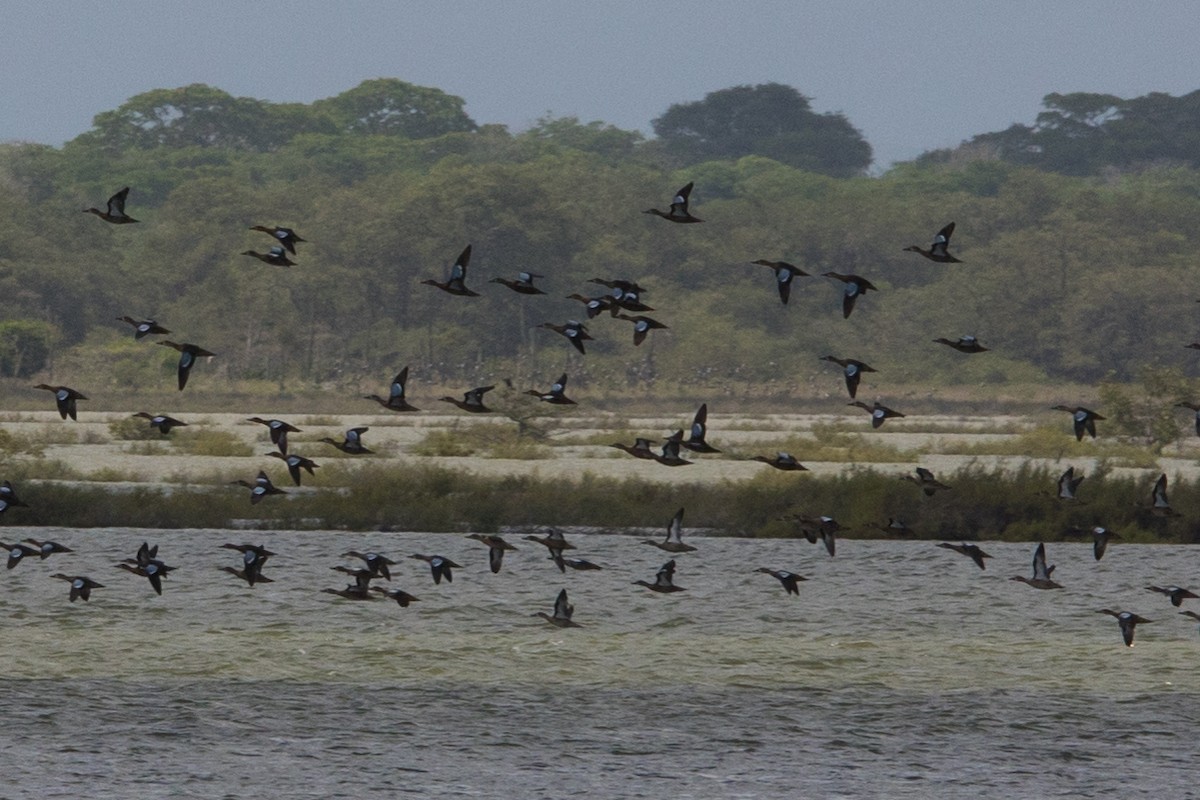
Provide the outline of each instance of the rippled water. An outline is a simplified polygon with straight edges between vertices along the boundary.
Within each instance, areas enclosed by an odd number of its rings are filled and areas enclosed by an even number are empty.
[[[172,798],[176,797],[359,798],[372,791],[409,796],[558,798],[577,791],[604,798],[873,797],[1128,797],[1188,790],[1200,716],[1197,626],[1144,585],[1188,584],[1200,552],[1189,547],[1114,545],[1098,564],[1086,544],[1048,545],[1062,591],[1037,591],[1007,578],[1028,574],[1032,545],[988,544],[989,570],[928,542],[840,542],[836,559],[806,542],[691,538],[699,551],[677,556],[677,595],[658,595],[636,586],[670,557],[630,536],[575,535],[576,554],[606,566],[604,571],[559,574],[536,543],[519,541],[497,576],[487,570],[486,547],[455,534],[4,529],[5,542],[28,535],[59,540],[78,552],[21,564],[0,578],[3,647],[0,651],[0,749],[5,797]],[[441,553],[464,565],[450,585],[434,586],[425,563],[404,558],[391,583],[421,598],[406,610],[389,600],[353,603],[318,591],[347,583],[332,567],[346,549],[374,549],[398,559],[413,552]],[[217,568],[239,563],[226,542],[262,542],[278,553],[263,571],[277,582],[248,588]],[[144,579],[114,569],[144,538],[160,545],[160,558],[177,567],[158,598]],[[566,587],[582,628],[561,630],[532,617]],[[1114,619],[1094,612],[1101,607],[1131,609],[1157,622],[1138,627],[1136,648],[1124,648]],[[47,577],[56,571],[89,575],[105,584],[88,603],[67,603],[67,584]],[[758,566],[791,569],[810,578],[792,598]]]

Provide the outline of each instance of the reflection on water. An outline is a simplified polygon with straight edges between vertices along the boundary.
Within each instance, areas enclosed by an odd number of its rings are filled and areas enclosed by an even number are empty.
[[[678,594],[661,596],[630,584],[649,579],[668,556],[627,536],[574,536],[578,555],[606,566],[603,571],[559,574],[540,545],[519,540],[497,576],[487,570],[487,548],[455,535],[92,530],[30,531],[8,528],[7,539],[39,534],[71,545],[78,553],[25,562],[3,576],[0,751],[12,797],[355,797],[381,790],[417,796],[558,797],[577,790],[598,797],[925,797],[1134,795],[1192,786],[1184,770],[1199,717],[1196,626],[1145,585],[1187,584],[1196,557],[1190,547],[1117,545],[1097,564],[1085,544],[1048,545],[1062,591],[1037,591],[1007,578],[1027,573],[1033,546],[988,543],[988,571],[928,542],[840,542],[836,559],[806,542],[691,538],[699,551],[676,557]],[[345,549],[375,549],[397,559],[392,584],[421,598],[406,610],[389,600],[350,602],[319,592],[347,582],[333,567]],[[238,563],[225,541],[261,541],[278,553],[263,570],[277,582],[250,588],[217,568]],[[160,545],[160,558],[177,567],[158,598],[145,580],[112,567],[147,538]],[[582,628],[562,631],[535,618],[566,587]],[[1123,648],[1115,621],[1095,610],[1127,608],[1156,621],[1137,630],[1137,648]],[[464,565],[451,584],[433,585],[426,563],[402,558],[413,552],[441,553]],[[88,603],[67,603],[67,584],[47,577],[56,571],[89,575],[105,584]],[[789,569],[810,578],[792,598],[758,566]]]

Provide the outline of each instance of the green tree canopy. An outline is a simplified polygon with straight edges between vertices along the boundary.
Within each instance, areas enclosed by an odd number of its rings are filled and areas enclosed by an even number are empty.
[[[809,99],[791,87],[776,82],[754,86],[739,86],[709,93],[700,101],[672,105],[663,115],[652,121],[653,128],[667,152],[689,164],[712,159],[734,159],[749,155],[762,155],[799,169],[845,177],[862,174],[872,161],[871,147],[842,114],[819,114],[811,110]]]
[[[415,139],[430,138],[450,133],[475,131],[477,124],[462,110],[465,102],[462,98],[447,94],[438,89],[418,86],[397,79],[381,78],[364,81],[356,87],[331,98],[315,102],[313,108],[330,116],[341,131],[349,133],[395,135]]]

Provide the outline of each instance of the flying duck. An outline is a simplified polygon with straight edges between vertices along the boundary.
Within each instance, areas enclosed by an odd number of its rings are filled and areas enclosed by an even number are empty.
[[[451,568],[461,568],[461,566],[451,560],[439,555],[432,555],[412,554],[410,558],[422,560],[426,561],[430,566],[433,579],[436,584],[440,584],[443,577],[449,582],[453,580]]]
[[[52,386],[45,384],[39,384],[33,387],[54,392],[57,409],[64,421],[68,416],[73,420],[77,420],[77,400],[88,400],[85,395],[71,388],[64,386]]]
[[[51,577],[69,582],[71,584],[69,592],[69,601],[73,603],[78,599],[86,601],[90,600],[91,590],[99,588],[105,588],[104,585],[93,580],[86,576],[69,576],[62,573],[55,573]]]
[[[1101,560],[1105,553],[1110,540],[1123,538],[1120,535],[1102,526],[1095,526],[1089,529],[1070,528],[1063,532],[1067,535],[1091,535],[1094,541],[1093,554],[1096,561]]]
[[[795,277],[806,277],[811,275],[788,262],[759,259],[750,263],[769,267],[774,271],[779,295],[783,304],[787,306],[790,295],[791,285]]]
[[[429,278],[420,282],[424,285],[431,285],[453,295],[475,297],[480,295],[465,286],[465,279],[472,248],[469,243],[458,257],[451,270],[449,279],[443,283]]]
[[[569,604],[566,588],[560,590],[555,601],[553,615],[549,615],[544,612],[538,612],[532,616],[540,616],[552,625],[562,628],[579,627],[578,623],[572,621],[574,606]]]
[[[594,278],[587,281],[608,287],[610,291],[606,297],[596,299],[605,299],[609,302],[605,306],[612,316],[616,317],[618,308],[635,312],[652,312],[656,309],[641,302],[641,296],[646,290],[635,282],[623,279],[609,279]],[[568,299],[578,299],[576,295]]]
[[[147,578],[156,594],[162,595],[162,579],[176,568],[167,565],[157,558],[157,545],[151,548],[146,542],[139,549],[135,559],[126,559],[115,566],[135,574]]]
[[[532,389],[525,392],[525,394],[536,397],[540,400],[551,404],[564,405],[573,405],[577,403],[564,395],[568,374],[563,373],[547,392],[541,392]]]
[[[1056,405],[1051,409],[1065,411],[1071,413],[1073,418],[1073,428],[1077,441],[1081,441],[1086,432],[1093,440],[1096,436],[1095,421],[1107,419],[1095,412],[1083,407],[1071,407],[1064,405]]]
[[[1059,478],[1057,484],[1057,498],[1064,501],[1077,501],[1077,491],[1085,476],[1083,475],[1076,476],[1073,465],[1067,469]]]
[[[370,590],[381,594],[397,602],[400,607],[404,608],[408,607],[410,603],[419,601],[419,598],[404,591],[399,589],[394,589],[390,590],[379,586],[371,586]]]
[[[26,538],[25,542],[32,545],[38,549],[39,558],[43,560],[54,554],[73,553],[74,550],[57,542],[49,540],[39,540],[31,538]]]
[[[684,588],[674,585],[673,580],[676,565],[673,559],[664,564],[657,572],[653,583],[646,582],[641,580],[632,582],[635,585],[643,586],[653,591],[660,593],[670,593],[684,591]]]
[[[661,454],[651,454],[655,461],[662,465],[672,467],[689,465],[695,463],[682,458],[679,453],[682,442],[682,430],[680,430],[665,439],[661,449]]]
[[[1153,486],[1152,490],[1150,510],[1154,516],[1177,516],[1178,512],[1175,512],[1171,507],[1167,495],[1167,477],[1165,473],[1162,473]]]
[[[1034,553],[1033,562],[1033,578],[1028,578],[1021,576],[1012,576],[1011,580],[1023,582],[1036,589],[1048,590],[1062,588],[1062,586],[1050,578],[1055,568],[1054,564],[1047,567],[1045,556],[1045,550],[1044,543],[1039,543]]]
[[[295,454],[286,454],[279,452],[272,452],[265,455],[276,458],[284,461],[295,486],[301,486],[301,470],[307,471],[310,475],[314,475],[314,469],[319,466],[311,459]]]
[[[541,324],[537,327],[554,331],[562,335],[582,354],[586,354],[583,341],[594,339],[588,333],[586,327],[581,322],[570,320],[562,325],[546,322]]]
[[[268,559],[275,554],[261,545],[225,543],[220,547],[239,551],[242,555],[243,569],[230,572],[252,586],[258,581],[268,581],[262,574],[262,569]]]
[[[825,355],[818,360],[834,363],[842,367],[846,386],[850,397],[854,400],[863,372],[878,372],[876,370],[864,362],[854,359],[844,359],[829,355]]]
[[[925,250],[915,244],[904,248],[905,252],[917,252],[929,260],[941,263],[963,263],[948,252],[948,246],[955,227],[955,222],[950,222],[937,233],[929,250]]]
[[[810,544],[820,542],[824,544],[829,556],[834,557],[836,552],[836,534],[844,528],[832,516],[824,515],[815,517],[803,516],[796,516],[791,518],[799,523],[800,530]]]
[[[878,428],[883,425],[886,420],[892,418],[903,418],[905,415],[882,405],[876,400],[872,406],[867,405],[861,401],[855,401],[847,405],[858,407],[866,411],[871,414],[871,423],[873,428]]]
[[[608,296],[593,297],[587,297],[578,293],[574,293],[566,296],[566,299],[571,299],[579,301],[585,305],[588,319],[592,319],[605,311],[609,311],[611,315],[615,316],[617,312],[617,307],[613,298]]]
[[[373,399],[387,410],[399,412],[410,412],[419,410],[408,403],[405,396],[409,367],[405,366],[394,378],[389,388],[389,396],[385,399],[376,394],[365,395],[363,399]]]
[[[294,255],[296,253],[295,244],[308,241],[299,236],[293,229],[280,226],[265,226],[257,225],[249,228],[249,230],[264,232],[271,236],[290,253]]]
[[[504,540],[501,536],[488,534],[473,533],[466,537],[482,542],[489,548],[489,570],[494,574],[501,570],[503,558],[505,551],[514,551],[518,549]]]
[[[238,485],[251,489],[250,500],[252,504],[257,504],[265,497],[269,495],[286,494],[287,492],[274,486],[264,471],[260,471],[253,484],[241,479],[231,482],[233,484]]]
[[[327,588],[323,588],[322,592],[338,596],[348,600],[361,601],[375,600],[369,588],[358,584],[349,584],[342,590]]]
[[[0,485],[0,513],[2,513],[11,507],[28,507],[28,504],[22,501],[18,498],[12,485],[9,480],[4,480]]]
[[[981,345],[978,341],[975,336],[968,335],[960,337],[956,340],[952,340],[942,337],[932,340],[933,342],[943,344],[961,353],[972,354],[985,352],[989,349]]]
[[[151,319],[139,320],[129,316],[117,317],[117,319],[133,326],[135,339],[140,339],[152,334],[168,334],[172,332],[158,325],[156,321]]]
[[[516,280],[509,279],[498,277],[492,278],[489,282],[503,285],[520,294],[532,295],[545,294],[545,292],[533,284],[533,279],[544,277],[541,275],[529,272],[519,272]]]
[[[808,468],[802,464],[792,455],[786,452],[780,451],[773,457],[768,457],[760,455],[755,456],[750,459],[751,460],[767,464],[776,469],[783,471],[808,471]]]
[[[973,544],[965,543],[957,545],[951,543],[941,542],[936,546],[952,550],[970,558],[981,570],[986,569],[984,559],[992,557]]]
[[[794,595],[799,595],[798,582],[807,580],[805,577],[785,570],[776,570],[764,567],[759,567],[755,572],[768,574],[780,581],[787,594]]]
[[[949,490],[951,487],[936,480],[933,472],[926,468],[920,467],[915,467],[915,475],[907,475],[901,476],[901,479],[911,482],[920,487],[926,496],[933,496],[937,491],[944,490]]]
[[[323,437],[320,441],[331,445],[345,453],[353,455],[370,454],[374,452],[364,446],[362,440],[362,435],[370,429],[366,425],[345,430],[343,441],[338,441],[328,437]]]
[[[290,261],[287,254],[288,252],[283,246],[272,246],[268,252],[264,253],[260,253],[254,250],[244,251],[240,254],[254,257],[269,265],[281,267],[288,267],[295,266],[297,262]]]
[[[470,390],[464,393],[463,400],[459,400],[447,396],[438,399],[441,401],[448,402],[453,404],[462,410],[472,413],[489,413],[493,410],[489,408],[483,403],[483,395],[489,391],[494,390],[495,385],[490,385],[483,387],[478,387]]]
[[[1154,622],[1138,615],[1132,612],[1124,611],[1117,612],[1106,608],[1102,609],[1097,612],[1107,614],[1117,619],[1124,643],[1128,647],[1133,647],[1133,642],[1136,625],[1140,623],[1145,624]]]
[[[656,460],[656,455],[652,449],[652,443],[650,439],[638,437],[633,445],[628,445],[621,443],[613,443],[609,445],[637,458],[648,460]]]
[[[664,541],[645,539],[643,543],[652,545],[666,551],[676,553],[692,552],[698,549],[682,542],[682,521],[684,514],[684,508],[680,508],[669,521]]]
[[[844,283],[843,302],[843,319],[849,317],[859,296],[864,294],[869,290],[879,290],[866,279],[854,274],[842,274],[834,272],[824,272],[823,276],[836,279]]]
[[[346,558],[351,557],[361,559],[365,564],[367,569],[372,576],[379,576],[390,582],[391,578],[389,567],[397,563],[381,554],[371,551],[365,553],[353,550],[342,553],[341,557]]]
[[[652,208],[645,211],[643,213],[656,215],[674,223],[698,223],[703,221],[689,213],[689,197],[693,187],[693,182],[689,182],[677,192],[667,212]]]
[[[270,583],[275,582],[271,578],[256,573],[247,568],[237,568],[226,565],[222,565],[219,570],[230,574],[245,582],[252,587],[258,583]]]
[[[125,214],[125,204],[130,188],[126,186],[108,199],[106,212],[93,207],[84,209],[84,213],[92,213],[109,223],[122,224],[136,223],[139,221]]]
[[[885,525],[876,524],[875,528],[888,535],[894,535],[907,536],[915,534],[915,531],[902,520],[898,518],[889,518]]]
[[[147,412],[138,412],[130,416],[148,419],[150,427],[159,429],[160,434],[165,436],[169,434],[172,428],[179,427],[184,427],[188,424],[166,415],[153,415]]]
[[[682,447],[694,452],[703,453],[720,453],[721,451],[708,444],[705,439],[707,430],[707,403],[703,403],[695,414],[690,429],[689,437],[679,443]]]
[[[1146,590],[1166,595],[1174,607],[1180,607],[1184,599],[1196,599],[1198,595],[1186,589],[1176,586],[1161,587],[1153,586],[1145,586]]]
[[[602,570],[602,567],[594,563],[584,559],[567,558],[560,555],[559,556],[551,555],[550,557],[558,567],[561,572],[565,572],[565,568],[569,567],[574,570],[579,571]]]
[[[40,550],[20,542],[12,544],[8,544],[0,543],[0,550],[7,552],[7,562],[6,567],[10,570],[16,567],[25,557],[34,556],[41,557]]]
[[[533,541],[543,545],[548,549],[552,557],[556,554],[560,555],[565,549],[575,549],[575,545],[568,542],[561,530],[554,528],[550,528],[544,537],[540,537],[533,535],[527,535],[523,537],[526,540]]]
[[[248,421],[264,425],[268,428],[270,440],[278,449],[280,453],[286,454],[288,450],[288,444],[287,437],[289,433],[297,433],[302,431],[287,422],[277,419],[266,419],[259,417],[251,417],[246,420]]]
[[[651,330],[668,329],[668,326],[651,318],[641,315],[633,316],[617,313],[616,318],[628,321],[634,323],[634,329],[633,342],[635,346],[638,346],[644,341]]]
[[[191,369],[197,357],[212,357],[216,355],[192,343],[176,343],[170,340],[157,342],[158,344],[170,347],[180,352],[180,358],[178,364],[178,387],[181,392],[186,386]]]

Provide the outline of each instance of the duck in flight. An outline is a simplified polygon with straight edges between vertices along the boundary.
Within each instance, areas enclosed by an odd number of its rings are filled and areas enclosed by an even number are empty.
[[[262,569],[268,559],[276,554],[261,545],[225,543],[220,546],[224,549],[236,550],[242,554],[242,570],[225,570],[245,581],[252,587],[257,581],[270,582],[262,574]]]
[[[669,522],[664,540],[660,541],[648,539],[642,541],[668,552],[677,553],[692,552],[698,549],[682,542],[682,521],[684,514],[684,508],[680,508]]]
[[[652,446],[652,441],[647,438],[635,438],[635,442],[632,446],[621,443],[613,443],[609,445],[637,458],[648,460],[656,460],[656,455],[653,451]]]
[[[489,534],[472,533],[467,537],[481,542],[489,548],[489,569],[494,575],[501,570],[504,553],[508,551],[516,551],[516,547],[504,540],[501,536]]]
[[[842,367],[846,387],[851,398],[855,398],[862,374],[866,372],[878,372],[874,368],[862,361],[848,358],[844,359],[829,355],[825,355],[818,360],[834,363]]]
[[[565,572],[567,567],[577,571],[603,570],[601,566],[585,559],[567,558],[560,555],[556,556],[552,554],[550,557],[561,572]]]
[[[788,595],[799,595],[798,582],[808,580],[804,577],[786,570],[777,570],[760,566],[755,572],[767,574],[779,580]]]
[[[544,392],[540,392],[532,389],[525,392],[525,394],[536,397],[541,401],[557,405],[576,405],[575,401],[565,396],[565,388],[568,376],[564,372],[548,391]]]
[[[901,479],[914,483],[920,488],[926,496],[933,496],[936,492],[944,490],[949,490],[951,487],[940,482],[936,479],[932,471],[923,467],[915,467],[915,475],[907,475],[901,476]]]
[[[79,599],[89,602],[92,589],[105,588],[103,584],[101,584],[86,576],[71,576],[61,573],[55,573],[51,577],[69,582],[71,584],[69,592],[69,601],[72,603]]]
[[[166,415],[153,415],[147,412],[138,412],[130,416],[138,418],[144,418],[149,420],[149,426],[153,428],[157,428],[163,436],[169,435],[170,431],[176,427],[186,427],[187,423]]]
[[[536,327],[550,330],[563,335],[581,355],[586,353],[583,341],[594,339],[589,334],[585,325],[578,321],[570,320],[561,325],[548,322],[543,323]]]
[[[1142,617],[1132,612],[1124,611],[1114,611],[1106,608],[1100,610],[1096,613],[1103,613],[1111,616],[1117,619],[1124,643],[1128,647],[1133,647],[1135,628],[1137,624],[1145,624],[1152,623],[1153,621]]]
[[[201,357],[210,358],[216,355],[192,343],[177,343],[167,340],[158,342],[158,344],[170,347],[180,352],[177,372],[178,382],[178,388],[181,392],[186,385],[192,368],[197,358]]]
[[[948,246],[955,227],[955,222],[950,222],[937,233],[929,250],[924,249],[917,245],[912,245],[904,248],[904,252],[916,252],[930,260],[941,263],[963,263],[949,253]]]
[[[1180,607],[1184,599],[1196,599],[1198,595],[1184,588],[1172,585],[1165,587],[1161,587],[1152,585],[1144,587],[1146,590],[1166,595],[1174,607]]]
[[[960,337],[956,340],[952,340],[942,337],[932,340],[933,342],[943,344],[959,352],[967,354],[973,354],[987,352],[988,349],[980,344],[975,336],[968,335]]]
[[[470,390],[464,393],[463,400],[459,400],[448,396],[439,398],[440,401],[448,402],[453,404],[462,410],[472,413],[489,413],[493,410],[483,403],[483,394],[494,389],[495,385],[491,385],[483,387],[478,387]]]
[[[472,249],[470,243],[457,258],[451,270],[449,278],[445,283],[430,279],[420,281],[424,285],[431,285],[453,295],[473,297],[480,296],[477,292],[472,291],[465,286],[465,279]]]
[[[807,277],[811,275],[788,262],[760,259],[750,263],[771,268],[774,272],[778,291],[782,304],[787,305],[789,301],[791,286],[795,277]]]
[[[273,246],[265,253],[260,253],[254,250],[248,250],[241,253],[243,255],[254,257],[268,265],[280,267],[291,267],[297,264],[288,258],[288,252],[283,246]]]
[[[268,495],[286,494],[287,492],[274,486],[265,472],[260,470],[253,483],[240,479],[230,483],[242,486],[250,489],[250,500],[252,504],[257,504]]]
[[[860,276],[852,274],[843,274],[835,272],[825,272],[822,276],[834,278],[844,283],[843,298],[843,319],[848,318],[853,310],[858,298],[870,290],[879,291],[871,282]]]
[[[49,540],[40,540],[32,538],[27,538],[23,541],[37,548],[40,560],[43,560],[54,554],[74,553],[74,550],[57,542]]]
[[[1167,495],[1167,485],[1168,483],[1166,474],[1162,473],[1155,483],[1152,489],[1150,509],[1153,515],[1167,517],[1179,515],[1171,507]]]
[[[448,582],[452,582],[453,578],[452,573],[452,568],[461,568],[461,566],[451,560],[439,555],[434,555],[412,554],[410,558],[426,561],[430,566],[433,579],[435,584],[439,584],[444,577]]]
[[[1046,590],[1063,588],[1060,584],[1054,581],[1050,577],[1056,567],[1052,564],[1047,568],[1044,543],[1039,543],[1034,553],[1033,562],[1033,578],[1027,578],[1023,576],[1012,576],[1011,580],[1023,582],[1036,589]]]
[[[855,401],[847,405],[858,407],[868,412],[871,416],[871,423],[873,428],[878,428],[883,425],[887,419],[896,418],[902,418],[906,416],[901,413],[882,405],[877,400],[871,407],[861,401]]]
[[[1085,476],[1081,474],[1076,477],[1073,465],[1067,469],[1059,478],[1057,484],[1057,499],[1065,501],[1077,501],[1077,491]]]
[[[1114,539],[1119,540],[1122,538],[1120,535],[1102,526],[1095,526],[1089,529],[1070,528],[1063,532],[1067,535],[1091,535],[1093,538],[1093,548],[1094,560],[1098,561],[1101,560],[1105,553],[1109,542]]]
[[[0,543],[0,549],[7,553],[7,557],[6,568],[10,570],[15,568],[24,558],[34,556],[40,557],[40,552],[38,549],[21,542],[16,542],[13,544],[8,544]]]
[[[300,429],[282,420],[276,419],[266,419],[259,417],[251,417],[246,420],[268,427],[270,441],[276,446],[280,453],[286,454],[288,450],[288,442],[287,438],[289,433],[300,433]]]
[[[404,608],[408,607],[410,603],[420,601],[418,597],[399,589],[388,589],[378,586],[371,586],[370,590],[381,594],[395,601],[400,607]]]
[[[139,340],[148,335],[169,334],[171,331],[157,324],[156,320],[150,319],[139,320],[129,316],[123,316],[115,319],[131,325],[134,329],[135,340]]]
[[[77,420],[77,401],[88,399],[85,395],[69,387],[63,386],[53,386],[45,384],[38,384],[34,388],[50,391],[54,393],[58,412],[64,421],[68,416],[73,420]]]
[[[29,507],[28,504],[22,501],[18,498],[10,481],[4,480],[0,485],[0,514],[9,508],[18,507]]]
[[[138,549],[135,559],[126,559],[115,566],[135,574],[147,578],[156,594],[162,595],[162,581],[175,567],[169,566],[157,558],[158,545],[151,547],[145,541]]]
[[[388,410],[398,412],[411,412],[420,410],[408,403],[406,399],[406,389],[409,367],[405,366],[394,378],[389,388],[389,394],[386,399],[374,394],[365,395],[363,399],[372,399]]]
[[[558,593],[554,606],[553,615],[549,615],[544,612],[538,612],[532,616],[539,616],[554,626],[562,628],[575,627],[582,627],[577,623],[572,621],[574,609],[573,605],[569,604],[567,592],[565,588]]]
[[[653,458],[657,463],[667,466],[673,467],[690,465],[695,462],[686,460],[680,456],[680,448],[682,444],[682,430],[680,430],[665,439],[660,454],[651,453]]]
[[[556,555],[560,555],[565,549],[575,549],[575,545],[568,542],[561,530],[554,528],[550,528],[544,537],[539,537],[535,535],[527,535],[523,537],[526,540],[536,542],[546,547],[549,551],[552,558]]]
[[[967,543],[957,545],[945,542],[941,542],[936,546],[952,550],[969,558],[982,570],[987,569],[984,560],[992,557],[976,545]]]
[[[834,557],[836,552],[836,534],[844,528],[835,519],[827,514],[815,517],[805,516],[796,516],[791,518],[798,522],[800,530],[810,544],[823,543],[830,557]]]
[[[689,182],[677,192],[670,206],[669,211],[665,212],[654,208],[648,209],[642,213],[655,215],[676,223],[698,223],[704,221],[690,214],[689,207],[689,197],[695,183]]]
[[[361,426],[346,430],[342,442],[325,436],[320,441],[331,445],[345,453],[352,455],[372,454],[374,452],[364,446],[361,436],[371,428],[365,426]]]
[[[119,224],[137,223],[139,221],[125,214],[125,205],[131,187],[125,187],[109,198],[107,202],[106,211],[101,211],[94,207],[84,209],[84,213],[91,213],[110,223]]]
[[[314,469],[320,467],[311,459],[295,454],[285,454],[281,452],[272,452],[265,455],[276,458],[282,461],[286,464],[289,474],[296,486],[301,486],[301,470],[307,471],[310,476],[315,475]]]
[[[767,464],[775,469],[783,471],[808,471],[808,468],[802,464],[792,455],[786,452],[780,451],[774,457],[770,457],[759,455],[752,457],[751,460]]]
[[[546,294],[543,290],[534,285],[533,280],[544,276],[529,272],[519,272],[516,280],[499,277],[492,278],[489,282],[501,284],[520,294],[531,295]]]
[[[251,230],[263,232],[269,234],[280,245],[293,255],[296,254],[295,244],[308,241],[299,236],[293,229],[280,226],[265,226],[257,225],[249,228]]]
[[[391,578],[389,567],[397,564],[393,560],[379,553],[372,551],[363,552],[352,550],[341,554],[341,558],[356,558],[363,561],[369,574],[373,577],[381,577],[390,582]]]
[[[686,590],[682,587],[676,586],[673,582],[674,573],[676,565],[673,559],[664,564],[657,572],[653,583],[640,580],[632,582],[633,584],[645,587],[655,592],[662,593],[672,593]]]
[[[688,438],[680,442],[681,447],[697,453],[718,453],[722,452],[706,442],[707,426],[707,403],[703,403],[695,414],[690,429]]]
[[[663,330],[668,329],[668,326],[649,317],[643,315],[633,316],[617,313],[616,318],[628,321],[634,323],[633,344],[637,346],[644,342],[650,330]]]
[[[1096,430],[1095,421],[1100,420],[1105,420],[1105,417],[1084,407],[1071,407],[1064,405],[1055,405],[1051,410],[1060,410],[1072,413],[1074,433],[1077,441],[1081,441],[1086,432],[1092,439],[1096,438]]]
[[[592,319],[599,315],[605,311],[609,311],[611,315],[615,316],[617,312],[617,307],[613,298],[607,296],[603,296],[591,298],[577,293],[572,293],[565,298],[576,300],[584,304],[585,306],[588,319]]]

